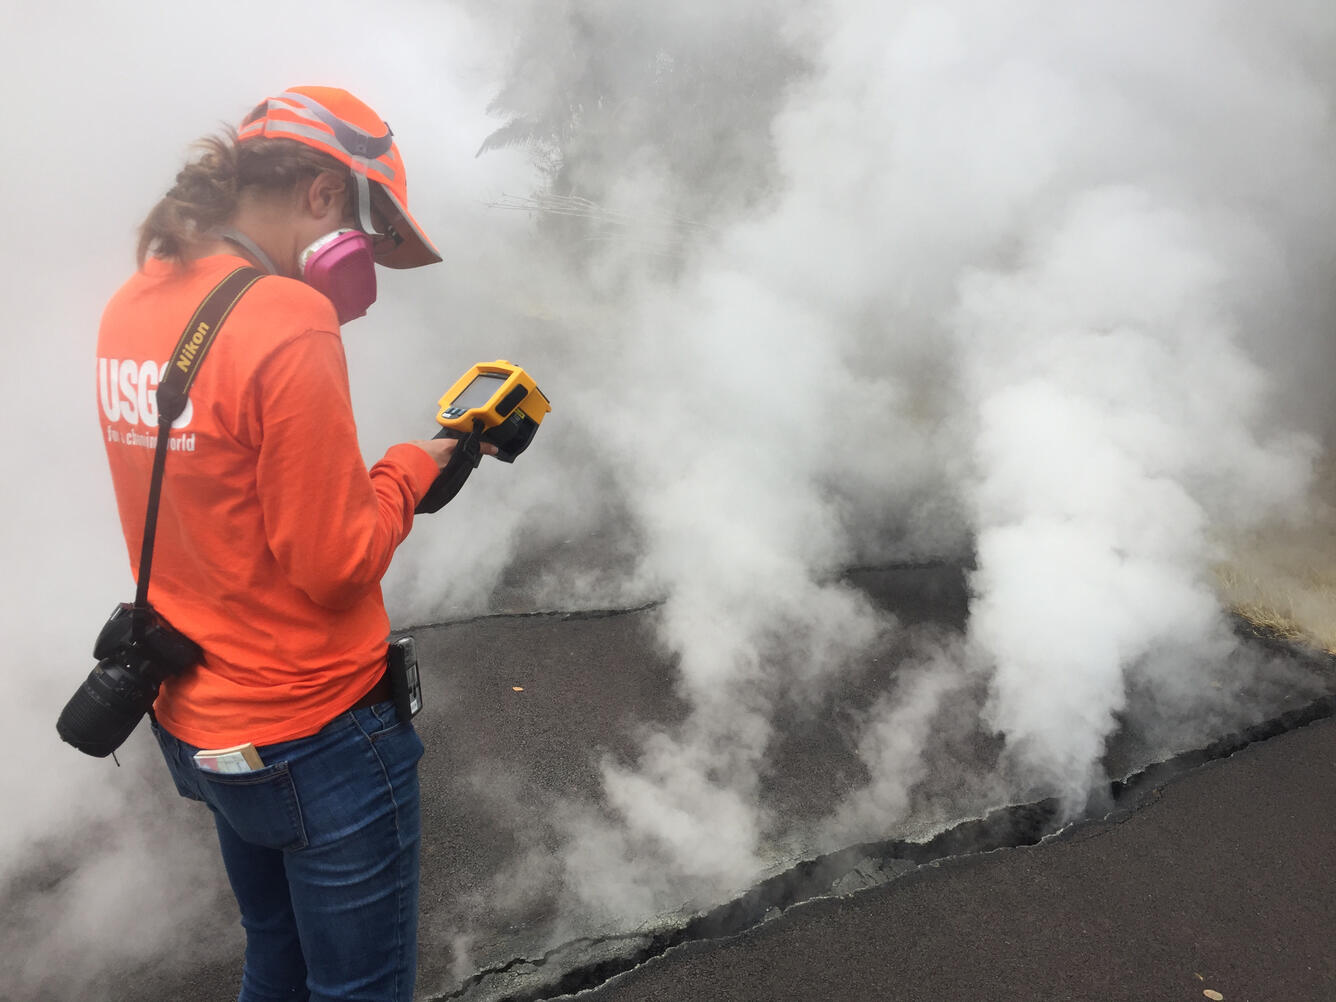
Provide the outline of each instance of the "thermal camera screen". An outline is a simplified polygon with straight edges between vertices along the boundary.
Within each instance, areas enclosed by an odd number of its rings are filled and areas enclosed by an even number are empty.
[[[506,381],[507,376],[495,374],[478,374],[450,404],[450,407],[465,410],[481,407],[490,401]]]

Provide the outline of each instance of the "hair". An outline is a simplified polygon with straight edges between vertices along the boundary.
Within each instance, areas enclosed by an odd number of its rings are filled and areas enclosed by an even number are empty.
[[[328,170],[347,176],[348,168],[333,157],[294,140],[278,138],[258,138],[239,143],[235,129],[229,128],[222,135],[202,138],[192,147],[199,154],[177,174],[175,184],[149,213],[140,227],[136,259],[141,269],[149,255],[183,264],[189,246],[234,216],[243,190],[253,189],[275,193],[294,190],[298,182]]]

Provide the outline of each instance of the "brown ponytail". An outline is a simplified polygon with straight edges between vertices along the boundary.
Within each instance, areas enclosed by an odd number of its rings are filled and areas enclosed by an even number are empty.
[[[229,128],[223,135],[201,138],[194,146],[199,155],[178,173],[175,184],[146,217],[139,230],[137,261],[141,268],[149,255],[183,264],[189,246],[234,217],[242,191],[253,188],[274,192],[293,189],[299,181],[329,169],[345,176],[349,170],[332,157],[293,140],[270,138],[251,139],[239,144],[235,130]]]

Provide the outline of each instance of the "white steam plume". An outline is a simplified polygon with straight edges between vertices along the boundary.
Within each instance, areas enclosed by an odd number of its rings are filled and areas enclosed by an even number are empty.
[[[1298,362],[1330,355],[1333,249],[1332,10],[1320,3],[1102,4],[848,1],[794,6],[778,29],[752,6],[733,9],[752,36],[730,39],[744,66],[749,45],[787,45],[802,69],[778,82],[772,145],[750,148],[745,171],[772,184],[747,207],[701,194],[712,189],[633,119],[588,132],[625,154],[612,178],[575,148],[567,172],[619,213],[692,218],[706,225],[668,276],[635,239],[592,254],[587,290],[617,322],[591,341],[619,351],[615,385],[596,381],[591,392],[638,419],[608,435],[615,473],[643,546],[639,574],[666,594],[659,635],[679,659],[689,718],[679,729],[649,735],[638,763],[605,762],[607,804],[581,821],[568,866],[577,903],[597,913],[615,899],[641,910],[747,880],[785,829],[757,798],[779,702],[863,659],[886,625],[831,575],[839,567],[880,556],[954,554],[969,539],[978,555],[967,660],[987,666],[990,697],[976,725],[1002,734],[1008,751],[995,796],[1059,793],[1073,809],[1085,801],[1130,682],[1182,692],[1181,678],[1232,647],[1208,577],[1217,534],[1298,504],[1329,417]],[[933,713],[962,668],[928,662],[921,684],[897,688],[871,717],[863,738],[876,817],[847,815],[860,832],[902,821]],[[549,81],[636,78],[601,66],[605,48],[577,49],[552,66]],[[573,2],[561,9],[592,39],[624,29],[625,14]],[[696,21],[703,50],[719,25],[700,5],[676,5],[673,28]],[[886,741],[889,729],[925,736],[917,750]],[[718,131],[696,107],[702,144]],[[655,90],[617,95],[643,108]],[[687,128],[667,110],[657,132]]]
[[[1258,435],[1264,417],[1262,373],[1238,347],[1221,299],[1218,245],[1184,213],[1156,206],[1143,190],[1096,190],[1077,197],[1056,233],[1040,233],[1010,273],[974,276],[963,286],[959,325],[980,429],[976,440],[978,553],[971,635],[997,665],[988,719],[1010,742],[1046,793],[1055,788],[1077,807],[1082,803],[1125,698],[1128,671],[1155,678],[1176,671],[1193,656],[1224,658],[1230,643],[1210,581],[1211,527],[1252,518],[1301,495],[1316,447],[1310,439]]]

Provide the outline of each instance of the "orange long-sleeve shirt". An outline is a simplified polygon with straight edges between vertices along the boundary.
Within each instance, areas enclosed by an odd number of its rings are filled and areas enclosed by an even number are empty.
[[[270,276],[252,286],[225,323],[201,366],[186,410],[171,429],[148,600],[165,618],[204,649],[204,663],[164,682],[154,709],[161,726],[194,746],[261,745],[311,735],[370,690],[383,670],[389,624],[379,584],[395,550],[411,528],[414,508],[439,472],[431,456],[413,445],[395,445],[368,471],[358,447],[343,349],[334,309],[326,298],[297,280]],[[157,427],[154,395],[160,371],[195,308],[225,275],[246,261],[221,254],[180,269],[152,259],[115,294],[104,312],[98,342],[98,407],[121,520],[136,579]]]

